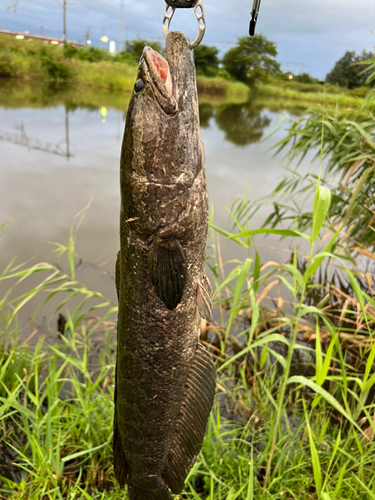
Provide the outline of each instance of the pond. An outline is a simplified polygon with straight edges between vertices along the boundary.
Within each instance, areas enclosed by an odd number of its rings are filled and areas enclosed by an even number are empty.
[[[1,268],[15,257],[19,263],[30,260],[56,262],[51,242],[67,243],[70,229],[76,215],[90,204],[77,236],[77,253],[82,262],[79,271],[79,280],[116,302],[113,274],[115,259],[119,246],[119,157],[129,94],[113,94],[82,88],[75,90],[37,84],[20,85],[5,81],[0,83],[0,225],[8,221],[13,221],[1,234]],[[267,139],[283,116],[297,116],[301,109],[289,109],[280,102],[258,100],[255,95],[248,103],[234,104],[222,102],[211,103],[206,97],[200,101],[201,124],[206,156],[206,169],[210,202],[214,209],[214,224],[220,227],[228,227],[228,210],[234,198],[247,192],[249,198],[266,197],[278,183],[284,171],[268,149],[285,135],[283,127]],[[284,260],[288,258],[274,256],[280,244],[277,238],[269,237],[262,246],[262,260]],[[260,227],[267,215],[267,208],[262,208],[251,221],[253,227]],[[233,257],[233,246],[227,246],[223,241],[222,252],[224,261]],[[20,321],[25,324],[33,310],[25,308]],[[310,169],[310,158],[306,158],[302,170]]]

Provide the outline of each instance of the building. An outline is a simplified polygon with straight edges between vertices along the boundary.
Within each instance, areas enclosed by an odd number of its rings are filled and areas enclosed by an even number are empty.
[[[0,30],[0,35],[4,35],[14,37],[19,39],[32,40],[37,40],[47,44],[58,45],[64,45],[62,38],[51,37],[43,35],[39,35],[31,34],[28,32],[21,32],[5,30]],[[84,47],[84,45],[73,41],[67,41],[67,43],[71,44],[77,47]]]

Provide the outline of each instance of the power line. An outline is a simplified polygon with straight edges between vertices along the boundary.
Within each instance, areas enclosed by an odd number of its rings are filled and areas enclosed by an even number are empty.
[[[290,62],[280,62],[282,68],[284,72],[287,72],[296,73],[300,74],[304,72],[304,63]]]
[[[37,26],[37,28],[41,30],[41,36],[43,36],[43,31],[47,29],[45,26]]]

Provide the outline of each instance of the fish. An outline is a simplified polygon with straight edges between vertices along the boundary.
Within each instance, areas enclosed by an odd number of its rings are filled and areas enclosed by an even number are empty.
[[[214,400],[216,381],[215,366],[211,356],[199,340],[202,318],[210,321],[212,312],[212,289],[205,272],[205,259],[208,225],[208,200],[204,162],[204,151],[200,128],[194,56],[189,39],[181,32],[173,31],[166,38],[167,61],[150,47],[144,48],[127,114],[120,164],[121,207],[120,212],[120,250],[116,264],[116,284],[119,301],[113,445],[115,475],[121,487],[128,486],[129,500],[167,500],[183,490],[185,480],[199,453]]]

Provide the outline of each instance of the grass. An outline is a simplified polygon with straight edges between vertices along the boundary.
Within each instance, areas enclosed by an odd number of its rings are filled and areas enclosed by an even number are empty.
[[[344,89],[338,87],[339,92],[329,92],[329,87],[326,92],[325,86],[316,86],[318,87],[315,92],[306,91],[305,89],[297,88],[292,88],[276,83],[270,84],[258,84],[256,88],[259,95],[271,97],[279,99],[292,100],[301,101],[305,103],[317,103],[334,105],[359,107],[363,105],[364,99],[365,96],[357,96],[346,93]],[[298,84],[302,86],[304,84]]]
[[[3,35],[0,39],[0,74],[5,77],[27,80],[60,81],[70,81],[96,87],[112,90],[128,91],[132,90],[137,69],[137,65],[125,64],[108,60],[93,62],[65,57],[63,47],[49,45],[36,41],[17,40]]]
[[[252,229],[246,211],[249,206],[246,198],[231,209],[232,231],[224,231],[211,224],[209,262],[215,282],[216,321],[203,329],[202,340],[216,359],[218,376],[216,399],[201,452],[188,477],[183,497],[187,499],[294,499],[305,500],[371,499],[375,497],[374,452],[375,345],[372,336],[375,319],[375,302],[371,274],[367,291],[359,286],[357,279],[365,274],[339,253],[340,231],[332,234],[328,217],[331,201],[330,191],[317,179],[310,229],[303,231],[279,227]],[[12,263],[0,274],[0,283],[11,283],[1,302],[3,347],[0,352],[0,416],[3,432],[0,439],[13,453],[13,479],[2,477],[1,494],[12,499],[119,499],[124,497],[114,478],[111,453],[115,350],[114,335],[115,305],[77,281],[75,275],[75,237],[82,218],[82,213],[74,225],[67,245],[56,245],[56,252],[67,260],[58,267],[45,263],[30,268]],[[34,349],[18,341],[17,314],[27,302],[38,299],[39,309],[50,300],[57,300],[56,313],[63,311],[69,317],[63,334],[54,346],[45,345],[42,338]],[[327,261],[341,269],[351,287],[350,299],[341,309],[337,304],[327,309],[327,299],[308,304],[309,292],[326,287],[311,279]],[[258,235],[274,234],[290,240],[291,258],[284,262],[263,262],[253,240]],[[220,234],[247,250],[249,258],[223,266],[217,238]],[[39,276],[39,282],[21,296],[17,296],[17,283]],[[301,240],[308,247],[304,267],[299,264]],[[309,327],[310,342],[302,342],[301,333],[306,332],[306,323]],[[103,311],[97,322],[86,319]]]
[[[197,82],[198,92],[200,96],[205,96],[205,95],[222,97],[223,95],[227,99],[235,102],[239,100],[242,102],[244,97],[248,98],[250,91],[248,87],[244,84],[240,82],[235,82],[229,81],[223,78],[217,77],[213,77],[197,76]]]
[[[337,257],[352,286],[357,307],[344,311],[357,318],[360,329],[351,336],[366,335],[369,341],[356,350],[364,365],[356,367],[348,363],[346,347],[339,342],[341,329],[325,312],[324,303],[308,307],[304,301],[311,284],[312,271],[330,255],[314,249],[325,224],[330,202],[329,190],[317,185],[311,234],[282,229],[248,229],[231,213],[238,230],[226,234],[221,228],[211,235],[213,243],[217,241],[216,235],[221,233],[249,251],[249,258],[233,267],[227,277],[218,277],[226,270],[220,263],[220,248],[212,244],[211,265],[216,283],[215,300],[222,319],[205,330],[203,340],[216,359],[218,375],[216,403],[210,417],[202,450],[187,480],[184,498],[199,499],[255,498],[342,499],[374,498],[375,489],[373,462],[374,442],[373,403],[375,346],[372,342],[373,309],[375,301],[356,285],[353,272]],[[0,280],[12,283],[1,304],[2,313],[3,345],[0,352],[0,417],[3,433],[0,439],[14,452],[13,480],[2,477],[1,494],[14,499],[117,499],[124,498],[114,479],[111,453],[115,351],[113,323],[107,321],[116,315],[116,307],[98,293],[88,289],[75,278],[75,234],[81,220],[77,221],[67,245],[56,245],[58,253],[66,256],[66,264],[58,267],[44,263],[31,269],[13,264],[4,269]],[[60,296],[56,313],[62,310],[69,316],[64,333],[57,345],[46,346],[42,338],[34,348],[17,341],[17,314],[25,303],[40,296],[40,306],[53,299]],[[294,240],[296,245],[290,263],[262,263],[251,241],[255,235],[274,233]],[[277,311],[265,319],[265,305],[274,287],[284,287],[291,300],[288,308],[285,293],[279,294]],[[298,269],[297,244],[299,238],[309,243],[310,248],[305,271]],[[316,336],[313,344],[301,343],[298,336],[301,326],[307,318]],[[40,275],[39,283],[21,297],[15,297],[18,282],[30,279],[34,275]],[[295,374],[296,356],[306,355],[306,365],[313,364],[313,375]],[[107,311],[99,321],[88,323],[87,315],[100,310]],[[322,329],[328,330],[328,347],[324,348],[321,336]],[[71,301],[78,297],[81,303],[69,314]],[[104,324],[104,334],[98,335],[98,328]]]
[[[62,81],[68,81],[78,84],[113,91],[132,92],[138,65],[130,62],[117,62],[106,52],[96,49],[96,51],[103,60],[93,62],[72,57],[66,57],[62,47],[47,45],[37,41],[17,40],[4,35],[0,37],[0,76],[8,78],[15,78],[25,80]],[[217,77],[209,78],[198,76],[197,84],[202,94],[207,94],[224,99],[247,100],[249,90],[247,86],[238,82],[233,82]]]
[[[351,90],[337,85],[323,82],[319,83],[301,83],[294,80],[273,80],[271,79],[269,83],[272,85],[276,85],[280,88],[286,89],[295,90],[302,93],[315,93],[338,94],[346,95],[348,96],[365,98],[369,91],[370,91],[370,87],[362,86],[364,87],[355,88]]]

